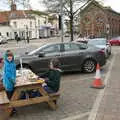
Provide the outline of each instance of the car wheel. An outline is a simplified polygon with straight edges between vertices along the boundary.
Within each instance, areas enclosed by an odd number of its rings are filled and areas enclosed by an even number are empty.
[[[112,53],[110,49],[109,55],[113,54]]]
[[[91,73],[95,71],[96,66],[96,62],[94,60],[90,59],[88,60],[86,60],[83,65],[83,70],[88,73]]]

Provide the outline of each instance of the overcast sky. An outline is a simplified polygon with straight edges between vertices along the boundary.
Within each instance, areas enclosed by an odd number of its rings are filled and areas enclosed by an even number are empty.
[[[113,10],[118,11],[116,12],[120,12],[120,0],[104,0],[105,2],[104,1],[105,6],[111,6]],[[44,11],[45,9],[45,8],[41,3],[37,2],[41,0],[30,0],[30,3],[32,7],[32,9],[41,10],[39,11]],[[10,8],[7,6],[6,7],[4,3],[4,6],[1,2],[1,0],[0,1],[0,10],[6,10]]]
[[[118,12],[120,12],[120,0],[104,0],[105,2],[104,1],[105,6],[108,5],[106,6],[111,6],[112,8],[113,9]],[[41,10],[45,10],[44,9],[42,6],[44,5],[39,5],[41,4],[37,2],[40,0],[31,0],[29,1],[33,4],[31,4],[33,8],[33,9],[37,9],[36,8]]]

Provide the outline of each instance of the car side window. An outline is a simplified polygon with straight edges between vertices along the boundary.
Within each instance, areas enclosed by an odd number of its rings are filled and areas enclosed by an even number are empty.
[[[51,53],[60,52],[60,45],[51,45],[53,46],[49,46],[47,47],[42,49],[41,51],[45,53]]]
[[[76,44],[64,44],[64,47],[65,51],[73,51],[80,50],[79,46]]]

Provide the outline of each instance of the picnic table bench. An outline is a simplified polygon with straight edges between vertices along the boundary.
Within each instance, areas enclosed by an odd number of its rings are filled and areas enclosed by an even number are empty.
[[[56,102],[53,101],[55,101],[59,98],[60,94],[60,92],[49,94],[46,92],[42,86],[42,83],[37,82],[33,82],[27,81],[23,83],[22,82],[19,84],[16,83],[14,92],[12,97],[11,100],[8,99],[5,90],[2,90],[0,93],[0,106],[1,104],[4,108],[5,109],[15,107],[20,107],[30,105],[39,103],[43,102],[47,102],[51,109],[52,108],[54,111],[57,107],[57,106]],[[23,91],[27,91],[28,90],[38,90],[40,92],[41,96],[37,97],[39,96],[32,98],[29,97],[29,96],[25,99],[20,99],[21,92]]]

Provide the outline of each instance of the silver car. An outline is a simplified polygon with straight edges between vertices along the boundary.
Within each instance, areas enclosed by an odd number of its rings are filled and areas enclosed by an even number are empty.
[[[111,45],[107,40],[106,38],[96,38],[94,39],[89,39],[88,41],[88,45],[93,45],[99,48],[105,52],[106,57],[108,57],[111,53]]]
[[[3,36],[0,36],[0,44],[7,43],[7,38]]]

